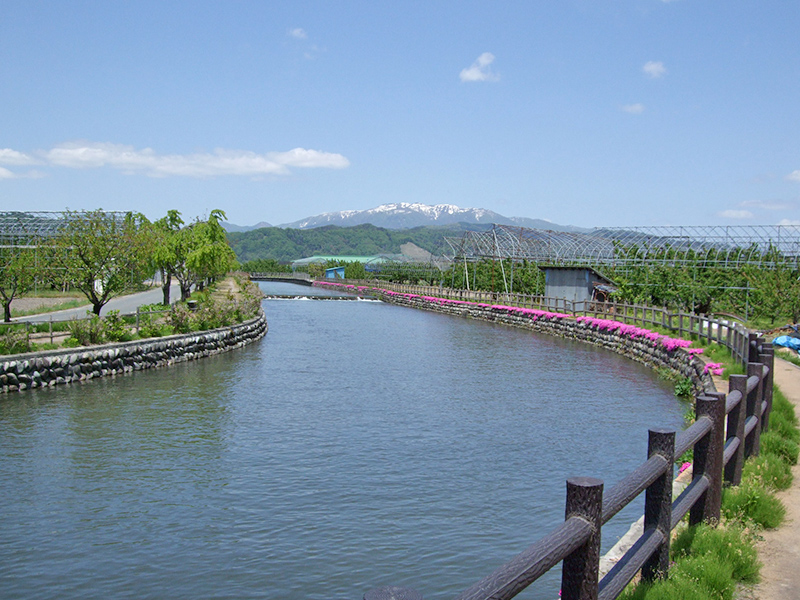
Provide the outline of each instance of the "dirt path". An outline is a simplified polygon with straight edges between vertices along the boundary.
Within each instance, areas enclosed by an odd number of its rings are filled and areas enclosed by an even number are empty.
[[[759,557],[763,564],[761,575],[762,582],[753,588],[752,598],[759,600],[800,600],[800,466],[796,465],[793,469],[794,480],[791,488],[777,494],[787,509],[786,521],[779,529],[763,532],[763,541],[759,543]],[[784,394],[794,405],[800,415],[800,368],[776,357],[775,364],[774,381]]]

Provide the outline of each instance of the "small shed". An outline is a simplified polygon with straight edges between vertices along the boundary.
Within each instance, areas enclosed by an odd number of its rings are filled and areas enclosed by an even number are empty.
[[[325,269],[325,279],[345,279],[345,267],[343,266],[336,267]]]
[[[542,267],[545,273],[545,297],[562,298],[572,301],[587,301],[594,300],[605,301],[610,293],[615,290],[614,283],[589,267]]]

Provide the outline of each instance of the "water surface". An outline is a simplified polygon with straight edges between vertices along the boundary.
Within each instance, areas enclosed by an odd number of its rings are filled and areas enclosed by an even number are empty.
[[[670,389],[643,367],[604,350],[503,326],[366,301],[271,300],[264,303],[270,330],[262,341],[242,349],[193,363],[57,389],[36,390],[0,397],[0,563],[0,598],[361,598],[366,590],[381,585],[405,585],[420,590],[427,599],[450,598],[552,529],[564,516],[565,477],[580,475],[600,476],[610,486],[645,458],[648,426],[681,426],[681,409]],[[637,518],[641,500],[604,528],[606,548]],[[553,599],[558,592],[558,570],[521,597]],[[286,284],[304,296],[317,290]]]

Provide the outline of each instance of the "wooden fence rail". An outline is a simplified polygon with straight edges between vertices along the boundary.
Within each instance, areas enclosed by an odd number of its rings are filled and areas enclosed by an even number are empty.
[[[646,581],[665,576],[669,569],[670,533],[688,513],[690,526],[704,522],[717,523],[720,517],[723,482],[729,485],[739,485],[744,459],[759,454],[759,436],[768,424],[772,398],[772,370],[774,358],[771,345],[759,340],[753,348],[753,362],[748,363],[748,375],[731,375],[729,394],[713,393],[698,395],[695,400],[696,421],[680,434],[671,429],[650,429],[647,460],[604,494],[602,480],[589,477],[567,479],[565,521],[550,533],[459,595],[456,600],[507,600],[515,596],[556,565],[562,563],[561,597],[566,600],[614,600],[639,572]],[[599,581],[600,546],[602,526],[644,491],[644,532],[608,573]],[[690,448],[694,451],[692,481],[676,499],[671,498],[675,460]],[[373,589],[364,596],[365,600],[388,598],[422,598],[418,591],[394,587]]]

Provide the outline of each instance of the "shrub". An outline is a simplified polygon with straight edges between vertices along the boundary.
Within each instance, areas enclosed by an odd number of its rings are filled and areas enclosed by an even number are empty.
[[[93,344],[99,344],[105,341],[104,331],[102,321],[97,315],[92,314],[89,318],[85,319],[70,321],[69,326],[71,337],[76,341],[78,346],[85,346]]]
[[[0,354],[14,354],[23,353],[31,351],[31,346],[24,330],[16,330],[10,327],[5,327],[2,333],[0,333]]]
[[[103,319],[103,326],[102,331],[106,340],[114,342],[129,341],[132,337],[128,328],[118,310],[111,310]]]
[[[191,322],[192,318],[192,313],[185,304],[176,304],[168,314],[167,321],[170,325],[175,333],[188,333],[192,330],[192,326]]]
[[[146,338],[161,337],[165,335],[169,335],[171,332],[170,326],[164,323],[160,323],[152,321],[140,325],[139,332],[140,338]]]

